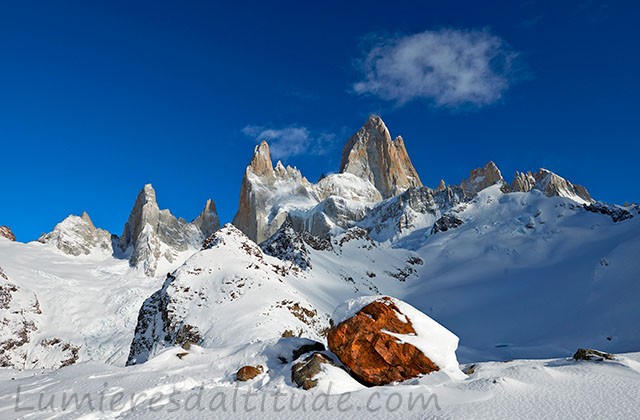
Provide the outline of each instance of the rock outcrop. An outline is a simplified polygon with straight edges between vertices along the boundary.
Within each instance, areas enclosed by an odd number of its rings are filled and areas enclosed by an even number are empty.
[[[112,255],[112,236],[108,231],[101,229],[95,227],[88,213],[84,212],[80,217],[71,215],[56,226],[52,232],[43,235],[37,240],[42,243],[50,243],[64,253],[75,256],[92,254],[94,252],[106,255]]]
[[[481,168],[474,169],[470,174],[469,178],[461,182],[461,187],[466,197],[472,198],[479,192],[486,188],[499,183],[504,186],[505,182],[500,171],[493,161],[491,161]]]
[[[188,223],[184,219],[174,217],[169,210],[160,210],[156,198],[156,193],[151,184],[147,184],[139,193],[119,241],[119,248],[129,260],[131,267],[141,267],[148,276],[154,276],[160,260],[165,260],[170,263],[174,262],[179,254],[190,249],[196,250],[200,248],[206,234],[213,232],[219,228],[219,223],[213,202],[208,200],[202,214],[192,223]]]
[[[7,226],[0,226],[0,237],[3,237],[10,240],[11,241],[16,241],[16,238],[11,229]]]
[[[343,173],[351,173],[369,181],[378,189],[385,199],[396,195],[411,187],[418,187],[422,186],[419,176],[412,164],[405,147],[403,139],[399,136],[392,140],[389,131],[379,116],[371,116],[360,130],[353,135],[344,146],[339,171]]]
[[[426,316],[404,303],[386,296],[380,297],[362,298],[349,301],[336,310],[340,315],[334,314],[333,322],[338,324],[330,329],[327,336],[329,348],[349,371],[354,378],[366,385],[382,385],[405,380],[440,370],[455,376],[461,376],[455,355],[458,340],[455,336]]]
[[[528,192],[534,189],[541,190],[547,197],[564,197],[572,199],[582,204],[590,204],[596,202],[590,195],[586,188],[580,185],[573,184],[564,178],[546,169],[541,168],[535,173],[528,172],[524,173],[516,172],[511,187],[511,192]]]
[[[311,261],[308,249],[302,234],[295,231],[289,221],[285,222],[276,233],[260,245],[261,249],[268,255],[275,257],[283,261],[287,261],[291,263],[296,267],[302,270],[306,270],[311,268]]]

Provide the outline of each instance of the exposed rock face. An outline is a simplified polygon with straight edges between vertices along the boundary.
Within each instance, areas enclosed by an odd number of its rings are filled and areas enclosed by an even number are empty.
[[[174,217],[169,210],[160,210],[156,200],[156,194],[151,184],[147,184],[140,192],[133,207],[119,242],[120,248],[129,258],[130,266],[135,267],[141,267],[148,276],[155,275],[159,260],[163,259],[169,262],[173,262],[180,252],[184,252],[191,248],[198,249],[206,237],[205,233],[210,233],[218,229],[219,223],[213,202],[209,199],[202,213],[193,223],[188,223],[183,219]]]
[[[531,172],[523,173],[516,171],[511,187],[511,191],[516,192],[529,192],[534,188],[536,184],[536,180]]]
[[[43,317],[39,301],[35,293],[12,282],[9,277],[0,266],[0,367],[5,367],[17,369],[34,368],[57,368],[75,363],[78,359],[79,353],[79,347],[54,337],[46,337],[46,331],[41,331],[40,325]]]
[[[615,356],[612,354],[592,349],[579,348],[573,356],[574,360],[594,361],[615,360]]]
[[[71,215],[56,226],[52,232],[42,235],[37,241],[44,243],[52,243],[60,250],[67,254],[75,256],[84,255],[88,255],[97,250],[99,252],[106,255],[111,255],[112,251],[112,240],[111,235],[108,231],[96,228],[93,223],[88,214],[84,212],[81,217]]]
[[[280,161],[274,168],[272,163],[268,144],[264,141],[259,145],[255,147],[254,154],[242,180],[239,207],[232,223],[253,240],[258,243],[262,242],[275,233],[286,218],[287,212],[277,207],[274,208],[276,191],[282,188],[291,196],[297,196],[301,202],[307,201],[311,206],[318,200],[312,186],[307,179],[303,177],[297,169],[288,166],[284,167]]]
[[[457,217],[453,215],[446,214],[436,221],[433,226],[431,233],[435,234],[439,232],[444,232],[449,230],[454,229],[462,225],[463,221]]]
[[[616,223],[631,219],[635,216],[632,213],[624,207],[612,205],[608,205],[603,203],[594,203],[589,205],[584,205],[584,208],[588,211],[601,214],[610,216],[613,222]]]
[[[240,368],[236,374],[236,379],[239,381],[248,381],[256,377],[264,372],[264,367],[260,365],[256,366],[244,366]]]
[[[471,172],[468,179],[462,181],[461,186],[466,197],[473,197],[479,192],[490,186],[494,185],[498,183],[504,184],[505,182],[500,171],[494,162],[490,162],[483,167],[475,169]]]
[[[422,186],[420,179],[408,156],[403,139],[399,137],[392,141],[389,131],[380,117],[376,116],[371,116],[360,130],[352,136],[343,148],[340,170],[341,173],[351,173],[357,176],[370,181],[380,192],[385,199],[394,196],[411,187],[418,187]]]
[[[516,172],[511,188],[512,192],[528,192],[534,189],[541,190],[547,197],[563,197],[570,198],[582,204],[588,204],[596,202],[590,195],[585,187],[573,184],[564,178],[546,169],[539,169],[534,175],[530,172],[524,173]]]
[[[0,237],[3,237],[8,239],[11,241],[16,241],[16,237],[8,226],[0,226]]]
[[[274,235],[260,245],[261,249],[268,255],[278,258],[284,261],[289,261],[301,270],[306,270],[311,268],[311,262],[309,252],[302,235],[294,230],[290,222],[286,221]]]
[[[209,237],[213,233],[220,228],[220,223],[215,204],[212,199],[208,199],[203,210],[199,216],[191,222],[195,226],[200,230],[205,238]]]
[[[465,200],[461,187],[453,186],[438,190],[433,190],[427,187],[411,188],[392,199],[383,202],[371,210],[361,224],[370,229],[370,234],[375,240],[384,241],[397,238],[411,232],[420,226],[430,226],[441,217],[444,212]]]
[[[417,335],[411,322],[388,297],[383,297],[372,302],[361,309],[352,317],[342,322],[330,330],[327,337],[330,350],[337,355],[341,362],[347,367],[354,378],[367,385],[382,385],[411,378],[439,370],[438,366],[414,345],[400,342],[397,338],[387,333]]]
[[[315,352],[300,362],[296,363],[292,366],[292,381],[299,387],[308,390],[317,386],[318,380],[313,378],[321,372],[323,364],[336,365],[330,358],[323,354],[318,352]]]

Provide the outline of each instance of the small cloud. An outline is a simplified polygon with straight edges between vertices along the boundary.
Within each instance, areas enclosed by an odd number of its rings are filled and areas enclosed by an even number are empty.
[[[289,157],[303,154],[322,155],[326,154],[333,146],[335,139],[335,135],[328,133],[317,133],[310,130],[308,128],[294,125],[276,129],[262,126],[252,125],[248,125],[241,130],[246,135],[253,138],[257,142],[265,140],[269,143],[271,155],[276,159],[285,159]]]
[[[491,104],[499,100],[510,86],[513,67],[518,54],[514,51],[500,38],[484,30],[465,30],[444,29],[435,31],[427,31],[412,35],[380,39],[367,51],[359,64],[362,75],[362,79],[353,85],[353,92],[359,94],[369,94],[401,105],[416,99],[426,99],[439,107],[456,107],[466,105],[479,107]]]

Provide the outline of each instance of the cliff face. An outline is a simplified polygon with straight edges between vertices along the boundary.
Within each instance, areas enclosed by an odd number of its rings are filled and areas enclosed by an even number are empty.
[[[385,199],[396,195],[411,187],[419,187],[423,185],[408,155],[402,138],[398,137],[392,141],[389,131],[380,117],[376,116],[371,116],[360,130],[351,137],[343,148],[340,169],[340,173],[350,173],[370,181],[380,192]]]

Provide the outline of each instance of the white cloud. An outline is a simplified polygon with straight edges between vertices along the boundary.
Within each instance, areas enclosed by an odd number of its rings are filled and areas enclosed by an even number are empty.
[[[379,40],[366,54],[361,63],[362,80],[353,85],[353,92],[360,94],[371,94],[401,105],[412,100],[422,98],[432,101],[436,106],[453,107],[464,105],[484,106],[498,101],[509,87],[513,64],[517,54],[502,39],[483,30],[462,30],[445,29],[436,31],[428,31],[408,36]]]
[[[304,127],[296,126],[292,126],[276,129],[253,125],[248,125],[241,130],[246,135],[254,138],[256,142],[265,140],[269,143],[271,155],[275,159],[285,159],[292,156],[305,154],[322,155],[326,154],[335,139],[334,134],[324,133],[315,133]]]

